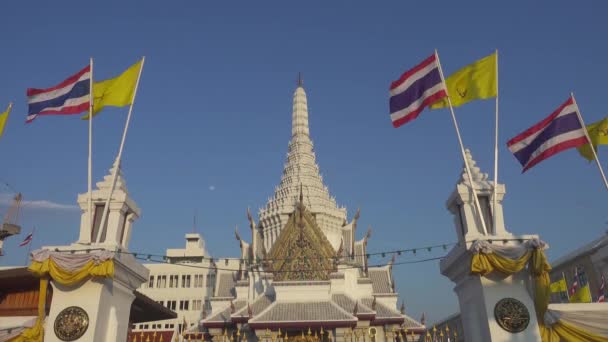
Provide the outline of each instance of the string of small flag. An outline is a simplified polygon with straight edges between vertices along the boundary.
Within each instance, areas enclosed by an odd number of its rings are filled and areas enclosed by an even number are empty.
[[[392,265],[400,264],[395,258],[408,254],[412,256],[421,256],[420,252],[431,253],[435,251],[447,251],[448,248],[460,244],[460,242],[445,243],[430,245],[401,249],[395,249],[378,251],[362,254],[353,253],[345,256],[325,257],[306,257],[310,260],[336,260],[364,258],[369,259],[373,257],[385,258],[390,256]],[[239,263],[248,264],[253,266],[267,262],[297,260],[302,258],[260,258],[254,261],[248,259],[229,257],[204,257],[203,255],[202,260],[209,260],[210,263],[219,263],[223,262],[227,265],[231,261],[238,261]],[[150,253],[119,250],[118,253],[134,255],[134,257],[149,261],[153,261],[157,259],[164,261],[168,261],[172,258],[166,255]],[[104,248],[90,248],[92,249],[77,250],[65,249],[67,250],[54,249],[58,252],[69,253],[88,253],[92,251],[103,249]],[[526,239],[518,238],[512,239],[492,239],[484,240],[493,243],[500,243],[504,244],[513,241],[523,242]],[[464,243],[471,243],[475,241],[467,241]]]

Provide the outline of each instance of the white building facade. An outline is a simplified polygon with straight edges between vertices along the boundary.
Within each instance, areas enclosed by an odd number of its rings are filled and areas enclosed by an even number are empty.
[[[132,331],[161,331],[172,330],[179,334],[183,331],[198,325],[205,307],[209,310],[209,299],[212,295],[215,282],[215,274],[210,257],[205,247],[205,241],[199,233],[190,233],[185,235],[186,244],[184,249],[166,249],[166,263],[157,263],[143,264],[150,271],[148,281],[138,290],[160,304],[177,313],[177,319],[141,323],[134,326]]]

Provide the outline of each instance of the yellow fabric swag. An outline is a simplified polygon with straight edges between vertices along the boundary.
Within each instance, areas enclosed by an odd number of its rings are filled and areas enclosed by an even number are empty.
[[[48,274],[55,281],[63,285],[70,286],[76,285],[90,277],[106,277],[113,278],[114,274],[114,265],[113,260],[107,260],[96,265],[93,260],[87,262],[83,268],[75,272],[70,272],[61,268],[50,258],[41,262],[33,261],[28,270],[39,277],[43,277]]]
[[[509,275],[519,272],[527,265],[535,283],[534,295],[535,308],[537,315],[537,320],[541,336],[543,342],[580,341],[608,342],[608,338],[592,334],[571,324],[559,321],[549,327],[544,324],[544,317],[548,307],[550,296],[550,284],[549,273],[551,267],[546,258],[544,251],[540,247],[528,252],[517,259],[511,259],[500,255],[496,253],[478,253],[474,254],[471,262],[471,273],[484,276],[494,271]]]

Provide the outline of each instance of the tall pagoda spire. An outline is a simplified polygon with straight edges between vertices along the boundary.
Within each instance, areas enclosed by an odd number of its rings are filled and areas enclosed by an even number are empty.
[[[309,134],[308,113],[307,102],[306,94],[302,86],[303,82],[300,73],[299,75],[298,82],[298,86],[294,94],[293,104],[292,119],[292,137],[301,136],[301,138],[308,137],[306,138],[310,139]]]
[[[260,222],[264,236],[265,249],[270,249],[278,237],[280,232],[287,222],[290,215],[299,201],[301,191],[303,203],[316,218],[317,223],[335,249],[339,247],[341,236],[341,228],[346,220],[346,208],[338,208],[334,198],[330,196],[328,189],[323,183],[316,160],[312,141],[310,137],[307,97],[299,74],[297,86],[293,96],[292,117],[292,133],[288,148],[287,160],[285,164],[280,183],[275,189],[274,195],[260,212]]]

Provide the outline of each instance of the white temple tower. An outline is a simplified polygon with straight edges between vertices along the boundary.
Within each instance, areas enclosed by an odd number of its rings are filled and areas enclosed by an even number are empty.
[[[309,210],[314,214],[317,222],[327,237],[334,249],[338,250],[342,236],[342,227],[346,225],[347,209],[337,207],[335,198],[331,197],[319,173],[319,167],[316,162],[312,139],[310,138],[309,129],[307,99],[305,91],[300,80],[293,96],[292,127],[292,136],[288,146],[288,153],[280,183],[276,188],[273,196],[259,213],[259,219],[266,251],[269,251],[287,222],[290,214],[294,211],[301,188],[303,193],[304,203]]]
[[[121,252],[128,250],[133,222],[140,216],[140,210],[130,196],[120,169],[115,165],[105,177],[103,181],[97,183],[97,189],[93,191],[94,216],[93,229],[89,226],[88,205],[88,192],[78,195],[78,202],[82,210],[79,241],[66,246],[46,246],[42,248],[58,255],[66,255],[75,260],[79,257],[94,259],[112,259],[114,267],[113,278],[89,278],[73,286],[65,286],[52,279],[50,283],[53,288],[53,299],[46,322],[44,342],[57,342],[62,341],[53,330],[53,326],[66,312],[70,308],[76,308],[87,315],[88,328],[78,341],[126,341],[131,307],[135,297],[134,290],[148,279],[149,271],[130,254]],[[100,242],[94,242],[98,231],[105,202],[109,195],[113,171],[118,173],[117,182],[111,199],[107,222],[102,233]]]
[[[497,184],[497,206],[492,211],[493,195],[493,182],[488,181],[488,175],[480,172],[468,149],[466,155],[470,167],[474,184],[489,234],[484,234],[479,215],[475,208],[471,186],[465,172],[463,172],[455,189],[448,199],[446,206],[453,215],[458,239],[458,243],[440,263],[440,272],[456,284],[454,290],[458,296],[465,341],[479,342],[498,341],[541,341],[538,327],[532,292],[533,287],[529,272],[526,268],[510,276],[493,273],[483,276],[471,275],[471,247],[477,240],[506,247],[517,247],[533,239],[538,239],[537,235],[528,235],[516,236],[505,229],[502,208],[502,202],[505,192],[504,184]],[[525,330],[516,333],[505,330],[496,322],[495,313],[499,302],[504,299],[509,300],[513,299],[526,306],[521,310],[527,310],[529,317]],[[493,215],[496,216],[496,227],[493,227]]]

